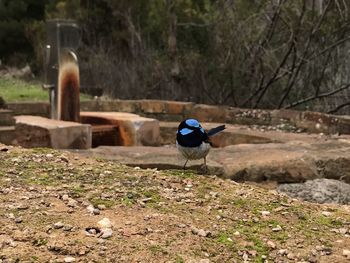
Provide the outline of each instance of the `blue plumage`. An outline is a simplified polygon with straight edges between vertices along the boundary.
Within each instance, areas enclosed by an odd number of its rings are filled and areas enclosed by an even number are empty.
[[[188,160],[193,159],[199,159],[204,158],[204,163],[206,166],[206,156],[210,149],[210,137],[225,129],[225,125],[222,125],[209,130],[208,133],[203,129],[198,121],[194,119],[189,119],[182,121],[178,127],[176,139],[176,145],[178,149],[181,153],[186,159],[184,169]]]

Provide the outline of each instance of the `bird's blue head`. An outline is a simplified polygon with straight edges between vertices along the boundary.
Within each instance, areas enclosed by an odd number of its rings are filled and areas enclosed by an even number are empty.
[[[200,127],[200,126],[199,122],[195,119],[187,119],[185,122],[188,126],[193,127]]]

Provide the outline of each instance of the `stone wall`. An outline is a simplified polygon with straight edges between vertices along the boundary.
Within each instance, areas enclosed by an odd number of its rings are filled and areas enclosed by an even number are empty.
[[[350,134],[350,117],[333,115],[316,112],[288,110],[259,110],[243,109],[226,106],[215,106],[211,105],[197,104],[190,102],[165,101],[159,100],[98,100],[81,101],[81,111],[109,111],[124,112],[135,113],[145,117],[154,118],[163,121],[173,121],[177,122],[189,117],[196,118],[200,121],[205,122],[232,123],[233,124],[270,126],[277,125],[283,125],[283,127],[293,127],[297,130],[304,131],[311,133],[340,134]],[[44,102],[40,103],[9,103],[7,107],[17,115],[29,114],[49,117],[49,104]]]

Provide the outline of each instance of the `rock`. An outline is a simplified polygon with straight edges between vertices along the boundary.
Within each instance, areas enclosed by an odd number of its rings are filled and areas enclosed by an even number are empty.
[[[112,236],[113,234],[113,230],[109,228],[104,228],[103,230],[102,228],[101,235],[99,235],[100,238],[105,239],[106,239]]]
[[[100,228],[112,228],[112,224],[110,220],[107,218],[103,218],[102,220],[98,221],[97,225],[98,224]]]
[[[328,217],[332,215],[332,213],[328,211],[322,211],[321,215],[322,214],[324,216]]]
[[[65,195],[62,195],[62,200],[64,201],[68,201],[69,200],[69,196],[67,194],[63,194]]]
[[[294,198],[298,198],[306,201],[320,203],[333,203],[346,204],[350,203],[350,185],[338,180],[330,179],[317,179],[313,180],[310,180],[304,183],[288,184],[282,184],[278,186],[278,191],[285,193]],[[323,211],[321,215],[329,216],[333,213],[327,211]]]
[[[278,249],[278,254],[282,256],[284,256],[288,254],[288,251],[285,249],[280,249],[279,251]]]
[[[58,222],[54,224],[53,227],[55,229],[59,229],[64,227],[64,224],[62,222]]]
[[[344,249],[343,250],[342,255],[348,258],[350,258],[350,250]]]
[[[68,201],[67,205],[68,207],[72,207],[73,208],[77,206],[78,202],[75,200],[71,198],[69,198]]]
[[[232,234],[235,236],[240,236],[240,232],[238,231],[236,231]]]
[[[85,229],[85,234],[88,236],[99,234],[102,232],[100,228],[94,227],[89,227]]]
[[[349,139],[345,137],[344,141],[333,139],[322,140],[312,135],[305,135],[294,134],[292,138],[288,134],[280,133],[280,135],[272,134],[269,136],[278,138],[281,142],[277,142],[261,144],[248,144],[230,145],[223,148],[212,148],[207,158],[208,173],[213,174],[236,181],[275,181],[282,184],[278,186],[279,192],[289,194],[298,198],[300,187],[294,190],[288,191],[293,187],[291,183],[303,182],[317,178],[324,177],[338,179],[344,175],[344,180],[350,182],[350,166],[347,164],[350,162]],[[179,154],[175,146],[174,145],[167,147],[141,147],[137,146],[133,147],[102,146],[84,151],[79,151],[82,155],[104,158],[133,166],[144,168],[182,169],[184,161],[179,158]],[[189,169],[198,169],[204,160],[192,161],[188,162]],[[348,198],[345,193],[350,191],[343,189],[339,201],[343,203],[348,202]],[[305,189],[303,195],[310,196],[313,201],[313,191],[317,191],[317,184],[315,190],[309,192],[310,188]],[[319,198],[318,202],[326,202],[323,197]],[[211,198],[208,192],[205,198]],[[322,188],[327,189],[328,183]],[[336,200],[335,194],[331,199]],[[330,190],[332,193],[337,191]]]
[[[18,223],[22,223],[23,221],[22,217],[17,217],[16,219],[15,217],[15,222]]]
[[[282,230],[282,227],[279,225],[275,226],[277,227],[272,228],[273,233],[274,232],[278,232]]]
[[[261,215],[264,217],[268,216],[269,214],[270,216],[270,212],[268,211],[261,211]]]
[[[100,210],[98,208],[94,208],[93,211],[94,216],[95,215],[99,215],[100,214]]]
[[[87,206],[87,210],[90,214],[94,214],[94,209],[95,209],[92,205],[88,205],[90,206]]]
[[[276,244],[272,241],[271,240],[267,241],[267,246],[272,249],[275,249],[276,248]]]
[[[30,147],[49,147],[57,149],[87,149],[91,148],[91,126],[86,124],[49,119],[37,116],[23,116],[15,116],[16,123],[15,128],[17,143],[21,146],[29,148]]]
[[[288,259],[293,260],[295,259],[295,255],[292,253],[288,253],[287,256]]]
[[[207,237],[211,235],[211,232],[210,231],[206,231],[202,229],[192,228],[191,230],[193,234],[204,237]]]
[[[68,263],[73,262],[74,262],[77,260],[73,257],[65,257],[64,260],[64,262]]]
[[[97,208],[100,210],[105,210],[106,208],[106,206],[102,204],[98,204],[100,205],[97,205]]]
[[[66,231],[72,231],[73,230],[73,226],[66,224],[65,226],[64,224],[63,230]]]

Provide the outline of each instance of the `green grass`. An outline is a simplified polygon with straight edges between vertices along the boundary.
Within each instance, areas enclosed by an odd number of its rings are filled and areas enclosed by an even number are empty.
[[[49,96],[47,90],[42,89],[40,80],[31,81],[29,82],[22,80],[11,78],[0,78],[0,96],[7,102],[12,102],[35,101],[49,101]],[[91,96],[85,94],[81,94],[79,99],[84,100],[91,99]]]

